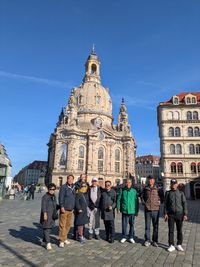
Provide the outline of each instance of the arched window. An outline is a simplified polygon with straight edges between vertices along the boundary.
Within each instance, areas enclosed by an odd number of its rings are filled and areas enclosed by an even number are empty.
[[[84,166],[85,152],[85,148],[82,144],[79,148],[79,152],[78,165],[78,170],[83,171],[84,171]]]
[[[68,145],[64,143],[61,145],[60,156],[61,154],[59,164],[61,167],[66,167],[67,163],[67,157],[68,149]]]
[[[192,97],[192,102],[193,104],[196,103],[196,98],[194,97]]]
[[[173,100],[173,104],[178,105],[179,103],[179,99],[176,97],[174,97]]]
[[[175,136],[174,135],[174,129],[175,128],[171,127],[169,129],[168,135],[171,137]]]
[[[197,165],[197,169],[199,175],[200,172],[200,161]]]
[[[176,147],[176,154],[182,154],[182,148],[180,144],[177,144]]]
[[[194,144],[190,144],[189,147],[189,154],[195,154],[195,149]]]
[[[177,165],[177,169],[178,173],[183,173],[183,165],[180,161]]]
[[[187,114],[187,120],[192,120],[192,112],[188,111]]]
[[[103,172],[104,164],[103,165],[104,161],[104,150],[101,146],[98,151],[98,170],[99,172]]]
[[[179,120],[180,119],[180,115],[178,111],[175,111],[173,115],[173,119],[175,120]]]
[[[195,127],[194,130],[194,136],[196,137],[200,136],[200,134],[199,127]]]
[[[192,127],[188,127],[188,137],[192,137],[193,135],[193,128]]]
[[[168,120],[172,120],[173,118],[173,112],[168,112],[167,114],[167,118]]]
[[[196,146],[196,154],[200,154],[200,145],[198,143]]]
[[[188,104],[192,103],[191,102],[191,101],[190,97],[187,97],[186,102]]]
[[[180,137],[180,129],[181,128],[177,127],[175,129],[175,135],[176,137]]]
[[[176,145],[172,144],[170,146],[170,154],[175,154],[175,146]]]
[[[199,112],[195,111],[193,113],[193,120],[198,120],[198,113]]]
[[[58,180],[58,184],[60,188],[63,184],[63,177],[59,177]]]
[[[192,162],[191,165],[191,172],[194,174],[196,174],[196,163]]]
[[[171,164],[171,173],[176,173],[176,164],[177,163],[173,162]]]
[[[97,66],[94,64],[92,64],[91,69],[91,74],[95,74],[97,69]]]
[[[101,96],[97,95],[96,98],[96,104],[99,104],[101,101]]]
[[[115,151],[115,172],[119,173],[120,171],[120,151],[121,150],[117,149]]]

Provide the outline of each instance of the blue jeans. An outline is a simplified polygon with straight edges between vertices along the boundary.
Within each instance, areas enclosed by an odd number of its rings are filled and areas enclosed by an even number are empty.
[[[150,241],[150,232],[151,220],[153,225],[153,230],[152,241],[154,242],[158,242],[158,232],[159,216],[159,211],[145,211],[145,241]]]
[[[134,227],[135,215],[133,214],[126,214],[122,213],[122,234],[123,238],[130,238],[128,239],[134,238]],[[128,231],[128,223],[129,225],[129,234]]]

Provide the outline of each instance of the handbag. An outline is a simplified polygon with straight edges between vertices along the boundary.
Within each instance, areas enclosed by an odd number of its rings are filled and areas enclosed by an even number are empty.
[[[58,213],[58,212],[55,208],[53,211],[52,218],[53,220],[57,220],[59,216]]]

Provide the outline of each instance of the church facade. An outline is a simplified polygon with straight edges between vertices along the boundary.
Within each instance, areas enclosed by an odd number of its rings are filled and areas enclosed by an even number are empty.
[[[129,177],[135,176],[135,162],[136,146],[135,141],[130,129],[126,107],[123,99],[120,107],[117,126],[113,124],[112,107],[112,100],[109,93],[109,90],[102,86],[100,74],[100,61],[93,48],[87,60],[85,66],[85,75],[80,86],[72,89],[71,94],[68,101],[68,105],[62,111],[55,129],[51,135],[48,145],[48,166],[47,170],[46,183],[54,182],[58,187],[65,183],[69,174],[74,174],[76,181],[81,173],[86,173],[90,182],[93,177],[99,178],[99,184],[103,186],[106,180],[111,180],[113,184],[121,183]]]

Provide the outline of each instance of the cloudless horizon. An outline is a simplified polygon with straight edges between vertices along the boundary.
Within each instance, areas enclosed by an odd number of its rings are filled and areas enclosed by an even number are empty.
[[[168,100],[172,96],[181,92],[193,92],[200,91],[200,1],[172,0],[167,1],[153,0],[125,0],[108,1],[74,0],[46,0],[14,1],[0,0],[0,98],[1,102],[0,109],[1,126],[0,135],[0,141],[5,147],[13,166],[13,176],[23,167],[35,160],[47,160],[47,145],[50,135],[54,131],[61,108],[67,105],[69,95],[72,88],[81,84],[85,69],[84,65],[94,42],[96,53],[101,61],[101,78],[103,86],[108,87],[112,98],[114,122],[116,123],[122,97],[124,97],[131,127],[137,146],[137,155],[160,154],[159,139],[156,110],[159,102]]]

